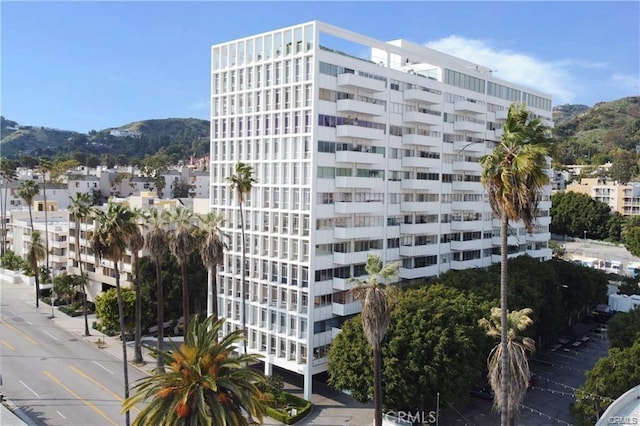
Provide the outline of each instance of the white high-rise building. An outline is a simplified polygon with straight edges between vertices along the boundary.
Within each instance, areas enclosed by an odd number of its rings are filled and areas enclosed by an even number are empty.
[[[351,277],[363,277],[368,253],[377,253],[386,262],[400,262],[398,281],[436,276],[447,271],[488,266],[500,260],[499,220],[494,220],[480,178],[480,157],[494,148],[510,103],[521,102],[551,125],[551,96],[496,78],[488,68],[402,40],[383,42],[315,21],[212,46],[211,89],[211,209],[226,216],[225,230],[231,237],[219,273],[217,297],[221,316],[227,318],[226,331],[240,328],[245,311],[249,351],[263,354],[267,374],[274,365],[305,375],[304,395],[311,398],[311,375],[327,370],[327,349],[344,321],[362,309],[349,293]],[[549,259],[550,186],[540,202],[540,216],[530,236],[520,224],[510,224],[509,256],[525,254],[542,259]],[[245,285],[242,289],[240,209],[226,178],[232,175],[237,162],[249,163],[255,171],[255,185],[243,204],[246,241]]]

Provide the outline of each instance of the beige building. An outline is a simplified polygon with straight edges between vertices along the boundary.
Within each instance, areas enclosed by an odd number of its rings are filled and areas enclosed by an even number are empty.
[[[614,181],[610,181],[600,178],[582,178],[579,183],[574,183],[567,185],[566,191],[586,194],[595,200],[608,204],[613,211],[617,211],[624,216],[636,215],[640,214],[640,183],[636,182],[631,182],[625,185],[621,185]]]

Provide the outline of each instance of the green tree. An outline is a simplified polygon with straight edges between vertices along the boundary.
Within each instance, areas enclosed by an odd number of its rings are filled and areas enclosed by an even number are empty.
[[[141,229],[142,225],[141,224],[128,236],[127,247],[133,257],[135,284],[136,303],[135,310],[135,327],[134,362],[139,363],[143,363],[142,346],[142,299],[140,279],[140,261],[139,253],[144,247],[145,240]],[[137,222],[144,218],[141,210],[134,210],[135,218],[133,219]]]
[[[123,356],[124,384],[124,395],[126,400],[129,396],[128,369],[125,328],[124,305],[120,283],[120,277],[119,264],[122,260],[126,250],[129,237],[139,228],[135,218],[135,213],[126,206],[109,201],[106,211],[95,209],[94,214],[94,219],[96,223],[96,228],[92,236],[92,247],[97,258],[107,258],[113,263],[120,319],[120,325]],[[129,425],[129,414],[128,410],[125,414],[125,421],[127,426]]]
[[[577,425],[584,426],[594,425],[611,403],[625,392],[640,383],[640,341],[636,341],[633,346],[622,349],[618,348],[610,349],[608,356],[601,358],[590,371],[586,371],[586,382],[575,392],[576,398],[572,411]]]
[[[40,189],[37,183],[33,179],[29,179],[22,182],[18,191],[19,196],[24,200],[28,207],[32,237],[32,243],[33,241],[33,235],[35,231],[34,229],[32,212],[33,202],[34,198],[40,193]],[[37,258],[30,253],[30,266],[34,267],[35,282],[36,288],[36,307],[39,307],[40,286],[39,277],[37,271]],[[35,268],[34,265],[34,259],[35,261]]]
[[[640,309],[637,308],[628,312],[622,312],[618,313],[611,318],[608,323],[608,334],[611,346],[622,349],[632,346],[635,342],[640,341]]]
[[[155,265],[156,285],[157,307],[157,350],[159,354],[163,348],[164,326],[164,290],[162,278],[162,257],[168,250],[168,238],[167,231],[168,221],[167,214],[156,209],[151,209],[145,218],[146,225],[149,229],[145,239],[145,247],[153,257]],[[158,356],[156,368],[160,372],[164,372],[163,356]]]
[[[0,259],[1,264],[3,268],[15,271],[23,270],[25,266],[25,261],[20,257],[16,255],[13,251],[9,249],[5,253]]]
[[[99,320],[97,327],[103,332],[108,335],[113,335],[121,333],[121,318],[119,312],[117,289],[112,288],[97,296],[95,302],[96,310],[96,314]],[[135,292],[130,289],[122,289],[125,334],[130,335],[135,326]]]
[[[383,267],[380,257],[369,253],[365,267],[368,276],[365,282],[359,281],[356,287],[352,289],[355,299],[362,301],[363,306],[361,316],[364,333],[372,349],[373,358],[374,390],[374,426],[382,426],[382,360],[381,345],[388,328],[390,320],[390,310],[388,302],[388,290],[383,286],[387,281],[393,279],[397,274],[398,267],[397,263],[388,264]]]
[[[235,167],[235,174],[226,178],[231,188],[236,194],[236,198],[239,208],[240,217],[241,237],[241,296],[242,300],[241,309],[242,325],[245,335],[243,347],[245,355],[247,353],[246,318],[245,276],[246,262],[246,246],[243,207],[245,195],[250,193],[256,180],[253,176],[254,171],[251,165],[242,162],[238,162]]]
[[[0,210],[1,224],[1,239],[0,249],[1,251],[0,256],[4,256],[7,250],[7,243],[6,239],[7,231],[7,224],[6,219],[8,208],[7,203],[8,203],[7,199],[9,191],[9,185],[17,179],[17,175],[15,163],[5,158],[0,158],[0,177],[2,178],[4,189],[2,200],[2,205]]]
[[[638,174],[638,160],[637,153],[617,148],[614,152],[611,165],[609,172],[610,177],[621,185],[625,185]]]
[[[227,237],[223,232],[220,227],[224,222],[224,216],[211,212],[205,215],[199,215],[198,217],[202,226],[202,230],[199,242],[200,255],[203,263],[207,268],[208,272],[207,287],[207,316],[213,316],[216,320],[218,319],[217,288],[217,266],[222,264],[224,251],[227,247],[225,240]]]
[[[629,216],[625,218],[622,224],[621,232],[621,236],[624,244],[626,248],[632,255],[636,256],[640,256],[640,216]]]
[[[171,371],[144,378],[135,384],[135,393],[122,404],[125,410],[130,410],[139,403],[146,404],[134,421],[134,425],[160,424],[195,425],[249,425],[244,412],[261,421],[263,416],[263,406],[261,402],[261,393],[256,385],[264,380],[264,375],[246,365],[259,359],[256,355],[243,355],[236,357],[232,354],[236,343],[243,340],[243,330],[238,330],[219,340],[218,336],[225,319],[215,320],[212,316],[202,321],[195,315],[185,335],[185,342],[179,347],[172,342],[173,350],[164,354],[170,366]]]
[[[60,301],[66,304],[71,304],[76,294],[76,292],[81,283],[77,276],[70,275],[65,272],[53,278],[53,289],[55,293]]]
[[[585,230],[589,238],[603,240],[611,237],[611,226],[613,225],[611,212],[611,208],[605,203],[592,199],[589,195],[575,192],[557,192],[551,196],[552,206],[550,213],[552,218],[550,228],[550,232],[562,235],[568,235],[583,238]]]
[[[87,278],[83,272],[82,266],[80,238],[81,234],[80,229],[82,224],[91,214],[91,197],[86,193],[77,193],[75,199],[70,196],[71,202],[69,206],[69,211],[74,221],[75,230],[74,242],[76,261],[78,265],[80,275],[82,292],[83,294],[83,312],[85,328],[84,336],[90,336],[90,333],[88,321],[87,300]]]
[[[502,352],[504,349],[501,343],[497,344],[491,352],[487,360],[488,378],[494,393],[494,401],[497,406],[503,401],[504,393],[508,393],[508,424],[513,425],[517,416],[518,410],[526,394],[530,378],[530,373],[527,352],[535,352],[535,343],[532,338],[521,336],[519,333],[525,330],[533,323],[530,317],[532,310],[527,307],[521,310],[510,312],[507,317],[507,344],[506,348],[509,372],[507,387],[503,387],[503,371],[502,361],[504,356]],[[479,320],[479,325],[486,330],[488,336],[495,338],[502,338],[502,317],[500,308],[492,308],[490,318],[483,318]]]
[[[524,105],[512,104],[509,109],[503,128],[502,140],[491,153],[482,157],[480,162],[482,167],[481,181],[488,193],[489,202],[494,213],[501,221],[501,250],[500,307],[502,311],[502,323],[506,325],[508,309],[507,301],[508,263],[508,248],[507,241],[509,220],[522,222],[530,234],[538,212],[538,198],[543,187],[548,184],[549,178],[545,171],[547,167],[547,157],[550,153],[551,146],[549,137],[550,129],[538,118],[534,118]],[[507,344],[507,330],[503,328],[501,339],[502,353],[501,389],[508,389],[509,379]],[[504,392],[498,405],[501,410],[501,426],[507,425],[507,408],[509,404],[509,394]]]
[[[170,215],[171,225],[173,230],[169,235],[169,246],[171,251],[178,261],[181,267],[183,311],[184,328],[185,332],[188,328],[190,317],[190,309],[189,286],[187,279],[187,264],[189,256],[196,249],[196,242],[194,234],[195,228],[195,217],[191,210],[178,206],[172,215]]]

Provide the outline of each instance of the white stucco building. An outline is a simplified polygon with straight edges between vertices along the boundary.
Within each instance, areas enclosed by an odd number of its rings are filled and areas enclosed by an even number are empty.
[[[398,281],[436,276],[449,270],[488,266],[500,258],[499,220],[494,220],[480,180],[480,157],[495,147],[510,103],[525,102],[531,111],[551,124],[551,97],[544,93],[495,78],[488,68],[402,40],[386,43],[315,21],[212,46],[211,105],[211,209],[226,216],[225,230],[231,237],[218,282],[220,314],[227,318],[227,331],[242,327],[244,294],[249,351],[263,354],[268,374],[272,364],[305,375],[304,395],[311,398],[311,375],[327,370],[326,352],[344,320],[360,311],[360,303],[352,300],[348,278],[363,276],[367,253],[378,253],[385,262],[400,262]],[[551,187],[543,191],[539,218],[532,235],[527,235],[522,224],[511,224],[514,233],[509,238],[509,256],[525,254],[545,260],[552,256],[547,246]],[[245,200],[246,263],[245,286],[242,290],[240,214],[236,199],[226,180],[239,160],[253,166],[256,184]]]

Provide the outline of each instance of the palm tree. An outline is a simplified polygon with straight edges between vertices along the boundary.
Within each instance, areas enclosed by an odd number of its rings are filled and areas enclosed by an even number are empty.
[[[2,241],[0,247],[1,252],[0,257],[4,256],[6,251],[6,241],[7,227],[6,218],[8,206],[7,205],[7,199],[9,191],[9,184],[17,179],[17,173],[15,167],[9,160],[2,158],[0,161],[0,176],[3,180],[5,190],[3,196],[2,208],[0,210],[0,215],[2,219],[2,225],[1,229],[2,235]]]
[[[535,352],[535,341],[528,337],[519,336],[519,332],[523,331],[533,323],[529,315],[533,312],[529,307],[518,311],[512,311],[507,316],[507,347],[506,345],[509,373],[508,388],[502,387],[502,368],[503,346],[499,343],[492,350],[487,360],[489,382],[494,392],[495,403],[499,405],[502,397],[505,393],[509,395],[508,410],[508,425],[514,425],[518,407],[525,397],[530,378],[530,370],[527,357],[527,352]],[[491,310],[490,319],[483,318],[477,323],[486,330],[488,336],[495,338],[502,337],[501,309],[496,307]]]
[[[156,272],[157,313],[158,334],[157,339],[157,359],[156,370],[159,372],[164,372],[164,367],[163,356],[160,355],[163,349],[164,319],[164,295],[162,279],[161,261],[164,254],[167,250],[167,246],[168,238],[166,229],[167,225],[167,214],[156,209],[151,209],[146,217],[146,225],[150,228],[146,236],[145,247],[154,259]]]
[[[381,281],[386,281],[393,278],[397,273],[398,263],[393,263],[382,266],[382,261],[378,255],[369,254],[365,268],[368,275],[366,281],[358,283],[351,291],[356,299],[363,302],[362,314],[361,314],[365,336],[372,348],[374,363],[374,426],[382,426],[382,363],[381,344],[390,323],[390,311],[388,301],[388,290]]]
[[[85,326],[85,336],[90,336],[87,307],[87,278],[83,272],[82,267],[80,236],[81,223],[91,214],[91,198],[88,193],[77,193],[75,200],[70,196],[71,201],[69,208],[69,213],[73,216],[75,223],[75,247],[76,261],[78,264],[82,286],[83,298],[83,311]]]
[[[142,352],[142,343],[141,339],[142,329],[142,300],[140,280],[139,257],[139,253],[144,246],[145,240],[141,230],[141,226],[139,226],[128,236],[127,247],[133,256],[134,263],[135,285],[136,300],[135,315],[135,327],[134,362],[140,364],[144,362]],[[144,218],[142,210],[134,209],[135,220],[138,221],[139,219]]]
[[[223,253],[227,246],[224,240],[226,236],[219,227],[224,223],[224,216],[209,212],[208,214],[198,216],[200,221],[203,226],[203,234],[200,243],[200,253],[203,264],[208,268],[208,283],[207,316],[213,316],[216,321],[218,318],[217,293],[217,266],[223,263]]]
[[[42,243],[42,234],[38,231],[32,231],[31,236],[31,240],[29,249],[27,257],[29,264],[34,272],[34,276],[36,288],[36,307],[40,306],[38,300],[39,294],[39,278],[40,272],[38,268],[38,261],[44,259],[45,255],[45,249]]]
[[[33,223],[32,210],[33,199],[39,194],[40,189],[37,183],[31,179],[23,181],[19,188],[19,195],[25,202],[28,206],[29,215],[30,221],[30,225],[32,236],[35,231]],[[36,307],[39,307],[39,301],[40,289],[38,273],[37,269],[34,271],[35,275],[36,297]]]
[[[92,236],[92,246],[97,258],[107,258],[113,262],[119,312],[123,358],[124,380],[124,395],[126,400],[129,396],[128,371],[124,314],[120,277],[119,265],[125,253],[130,235],[136,232],[138,225],[136,221],[134,212],[124,205],[109,201],[106,211],[97,209],[93,211],[96,224],[96,228]],[[129,411],[125,413],[127,426],[129,425]]]
[[[42,174],[43,188],[44,209],[45,223],[45,236],[46,264],[47,270],[50,266],[49,259],[49,247],[48,240],[49,236],[48,229],[48,210],[46,189],[46,185],[47,175],[51,170],[53,166],[49,160],[45,159],[41,159],[38,166],[38,171]]]
[[[500,303],[502,323],[506,323],[508,310],[507,301],[508,258],[507,254],[508,248],[507,241],[509,220],[516,221],[521,220],[530,234],[538,211],[538,195],[549,180],[545,170],[547,166],[547,158],[551,149],[551,140],[548,136],[550,130],[537,118],[533,118],[524,105],[511,104],[503,129],[502,139],[491,153],[482,157],[480,161],[482,168],[481,182],[488,192],[488,199],[494,214],[501,218],[501,256]],[[502,350],[502,388],[506,390],[509,380],[507,349],[507,330],[503,328],[501,340]],[[507,422],[507,410],[509,394],[504,392],[499,404],[501,411],[501,425],[505,426]]]
[[[171,251],[178,261],[181,267],[183,315],[185,333],[188,328],[190,316],[190,311],[189,288],[187,281],[187,266],[190,254],[196,249],[196,241],[193,232],[195,228],[194,221],[194,215],[191,210],[178,206],[175,211],[170,217],[174,228],[169,235],[169,246]]]
[[[241,162],[237,162],[235,169],[235,174],[226,178],[232,190],[235,190],[240,214],[241,240],[241,284],[242,310],[241,314],[242,318],[242,327],[245,337],[243,345],[244,353],[247,353],[246,309],[245,280],[245,272],[246,266],[245,255],[246,247],[244,223],[243,206],[245,194],[250,193],[256,180],[253,177],[253,169],[251,165]]]
[[[237,357],[232,354],[235,348],[235,343],[243,339],[243,330],[236,330],[220,340],[217,339],[225,319],[216,320],[211,316],[202,321],[196,314],[190,324],[183,344],[178,347],[172,341],[173,350],[163,353],[170,364],[171,371],[140,379],[135,385],[135,393],[123,403],[123,409],[129,410],[140,403],[146,404],[134,421],[133,425],[249,425],[244,412],[261,421],[263,417],[263,406],[260,400],[261,393],[255,384],[264,380],[263,374],[245,365],[257,360],[258,356],[245,354]]]

